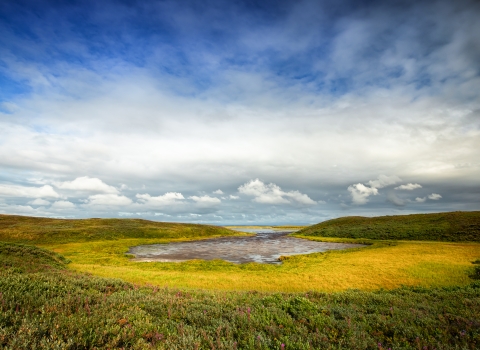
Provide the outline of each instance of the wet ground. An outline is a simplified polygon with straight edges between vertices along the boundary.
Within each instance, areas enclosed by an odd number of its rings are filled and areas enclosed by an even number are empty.
[[[227,237],[195,241],[137,246],[129,249],[128,253],[136,256],[136,261],[178,262],[195,259],[209,260],[220,259],[235,263],[241,263],[254,262],[261,263],[280,264],[279,257],[320,252],[358,247],[362,247],[364,245],[338,243],[318,242],[286,236],[291,232],[277,232],[270,230],[264,230],[259,232],[255,236],[241,237]]]

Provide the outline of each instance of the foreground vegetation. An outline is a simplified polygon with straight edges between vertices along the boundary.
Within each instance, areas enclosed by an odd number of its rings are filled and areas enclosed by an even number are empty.
[[[447,287],[430,289],[406,287],[390,291],[365,292],[352,290],[336,293],[306,292],[299,294],[244,292],[198,291],[132,285],[117,279],[106,279],[78,273],[66,269],[67,260],[60,255],[31,246],[3,243],[0,248],[0,349],[82,349],[86,348],[183,349],[375,349],[475,349],[480,346],[480,283],[475,282],[463,287]]]
[[[390,216],[372,217],[343,217],[323,222],[300,230],[296,235],[301,236],[334,237],[344,238],[357,238],[381,240],[413,240],[436,241],[464,242],[468,241],[473,242],[480,242],[480,211],[472,212],[455,212]]]

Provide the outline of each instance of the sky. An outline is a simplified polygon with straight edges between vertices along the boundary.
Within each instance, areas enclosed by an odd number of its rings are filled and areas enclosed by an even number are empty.
[[[480,210],[480,20],[480,1],[360,1],[356,0],[254,1],[18,1],[0,1],[0,213],[64,218],[125,217],[164,221],[207,223],[216,225],[285,224],[311,224],[342,216],[369,216]]]

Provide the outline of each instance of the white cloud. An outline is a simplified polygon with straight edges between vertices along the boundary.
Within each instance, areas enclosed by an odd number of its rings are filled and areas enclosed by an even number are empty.
[[[221,195],[225,193],[221,190],[219,188],[218,190],[211,192],[214,194],[216,194]]]
[[[88,206],[123,206],[132,204],[132,200],[126,196],[115,194],[96,194],[88,197],[86,204]]]
[[[203,214],[204,211],[210,212],[208,211],[216,211],[220,208],[219,207],[222,202],[219,198],[215,197],[211,197],[207,195],[202,195],[204,196],[193,196],[187,197],[196,203],[194,204],[195,210],[191,207],[190,211],[200,210]],[[185,208],[185,211],[187,211],[187,208]]]
[[[231,195],[229,195],[229,198],[233,200],[235,200],[239,199],[239,196]]]
[[[399,177],[394,175],[392,176],[381,175],[375,180],[371,180],[367,183],[373,188],[381,188],[398,183],[398,182],[402,181]]]
[[[416,202],[423,203],[425,202],[427,198],[425,197],[417,197],[415,200]]]
[[[51,205],[50,209],[58,210],[58,209],[62,210],[67,209],[74,209],[76,208],[75,204],[69,201],[61,200],[63,201],[56,201]]]
[[[41,187],[31,187],[15,185],[4,185],[0,184],[0,196],[13,197],[39,198],[58,198],[61,196],[49,185],[45,185]]]
[[[419,184],[408,183],[408,184],[397,186],[399,187],[395,187],[396,190],[413,190],[418,188],[422,188],[423,187]]]
[[[207,195],[203,195],[205,196],[191,196],[187,198],[191,199],[197,203],[202,204],[217,204],[221,203],[221,201],[220,199],[215,197],[211,197]]]
[[[286,204],[290,203],[288,200],[282,197],[284,193],[279,186],[272,183],[267,185],[258,179],[255,179],[239,187],[238,190],[241,193],[246,195],[256,197],[252,200],[259,203],[272,204]]]
[[[293,191],[287,192],[283,195],[285,196],[297,203],[303,205],[313,205],[317,204],[317,202],[311,199],[308,195],[301,193],[297,190]]]
[[[250,179],[258,177],[316,198],[335,198],[339,192],[359,205],[370,201],[375,214],[391,213],[389,206],[378,207],[375,200],[389,181],[373,180],[378,174],[395,174],[403,178],[436,185],[435,191],[444,193],[442,200],[424,199],[442,210],[479,209],[480,167],[478,152],[480,148],[478,53],[479,12],[473,1],[442,1],[418,2],[404,8],[381,6],[366,12],[361,6],[340,16],[329,16],[329,8],[306,1],[298,2],[286,16],[260,27],[240,13],[230,25],[235,36],[226,51],[202,47],[204,29],[187,31],[197,37],[199,45],[182,47],[183,42],[169,43],[186,54],[188,65],[177,66],[176,55],[154,40],[145,44],[154,48],[151,55],[140,46],[135,49],[147,62],[141,68],[130,63],[121,56],[88,56],[88,46],[97,47],[96,38],[80,43],[85,50],[71,51],[75,38],[61,30],[51,30],[52,36],[38,33],[36,42],[30,42],[10,31],[3,31],[6,54],[2,58],[10,75],[24,77],[31,93],[13,96],[2,104],[8,112],[0,115],[0,169],[3,181],[37,187],[87,174],[124,190],[123,183],[137,189],[145,183],[148,189],[135,192],[162,194],[173,189],[189,190],[187,196],[222,186],[227,193]],[[260,218],[270,216],[274,211],[259,202],[294,202],[294,196],[270,194],[224,200],[221,215],[252,211]],[[305,79],[289,79],[298,72],[286,71],[280,75],[268,64],[272,61],[265,47],[275,48],[272,54],[303,65]],[[251,57],[266,57],[241,66],[224,64],[226,55],[232,58],[239,49]],[[82,57],[74,62],[49,59],[49,52],[69,52]],[[185,69],[196,74],[164,74],[155,69],[159,62],[165,63],[166,71]],[[119,194],[112,189],[84,192],[65,191],[68,195]],[[321,57],[303,54],[314,51],[328,39],[329,47]],[[345,215],[334,203],[324,209],[333,216]],[[219,77],[210,84],[194,84],[206,75]],[[29,47],[37,53],[32,59],[23,55],[21,47]],[[59,16],[58,28],[70,28],[67,17]],[[25,182],[25,176],[53,180],[40,183]],[[367,207],[349,207],[349,214],[366,212]],[[21,195],[28,200],[7,199],[18,204],[40,197]],[[30,27],[35,31],[44,20],[40,15]],[[324,38],[326,22],[336,35]],[[98,36],[108,46],[108,32]],[[130,26],[126,20],[125,32],[136,33]],[[337,86],[339,81],[346,81],[347,90]],[[84,207],[78,206],[78,216],[85,215]],[[202,15],[189,22],[201,23]],[[280,207],[289,215],[296,211]],[[185,206],[193,206],[192,200],[185,200]],[[160,206],[163,200],[150,200]],[[118,215],[115,208],[108,215]],[[137,204],[142,201],[129,195]],[[324,22],[318,16],[332,19]]]
[[[119,191],[114,187],[106,184],[101,180],[97,178],[91,178],[87,176],[77,177],[75,180],[55,183],[55,186],[60,189],[92,192],[107,193],[118,194]]]
[[[348,190],[351,194],[352,198],[352,202],[359,205],[366,204],[368,201],[368,197],[372,195],[378,195],[378,191],[377,188],[372,187],[368,187],[360,183],[356,184],[355,184],[348,187]]]
[[[139,203],[151,207],[162,207],[168,205],[176,204],[181,203],[182,200],[186,198],[180,193],[174,192],[168,192],[163,195],[159,196],[152,196],[149,194],[137,194],[136,197]]]
[[[32,201],[29,201],[28,204],[38,206],[46,206],[50,204],[50,202],[46,200],[39,198],[36,199]]]
[[[438,200],[442,198],[443,197],[439,194],[433,193],[427,197],[431,200]]]
[[[28,205],[8,205],[0,204],[0,210],[2,213],[6,213],[14,215],[26,215],[41,216],[45,216],[52,213],[46,212],[45,211],[38,208],[36,209]]]
[[[352,202],[355,204],[362,205],[367,203],[370,196],[379,194],[378,189],[383,188],[387,186],[395,184],[401,181],[399,177],[394,175],[392,176],[380,175],[377,179],[368,181],[369,187],[361,183],[354,184],[348,187],[348,191],[349,191],[352,197]],[[395,196],[395,204],[397,204],[399,199]]]
[[[261,181],[257,178],[239,187],[238,191],[243,194],[254,197],[253,201],[266,204],[289,204],[312,205],[317,204],[308,195],[300,193],[299,191],[293,191],[285,192],[277,185],[272,183],[266,184]]]

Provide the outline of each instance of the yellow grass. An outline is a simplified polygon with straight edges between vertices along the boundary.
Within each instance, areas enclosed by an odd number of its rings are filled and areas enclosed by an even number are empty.
[[[76,270],[106,277],[114,277],[135,283],[174,287],[231,290],[281,291],[286,292],[314,290],[323,291],[339,291],[347,289],[373,290],[381,288],[390,289],[403,285],[436,286],[464,285],[470,283],[467,272],[472,269],[472,261],[480,258],[480,243],[456,243],[397,241],[393,243],[377,241],[371,246],[364,248],[290,257],[280,266],[253,263],[237,265],[221,261],[192,261],[181,263],[134,262],[124,254],[130,246],[163,242],[156,239],[122,239],[113,241],[108,241],[42,245],[64,255],[71,260],[70,268]],[[314,238],[318,240],[343,241],[339,239]]]

